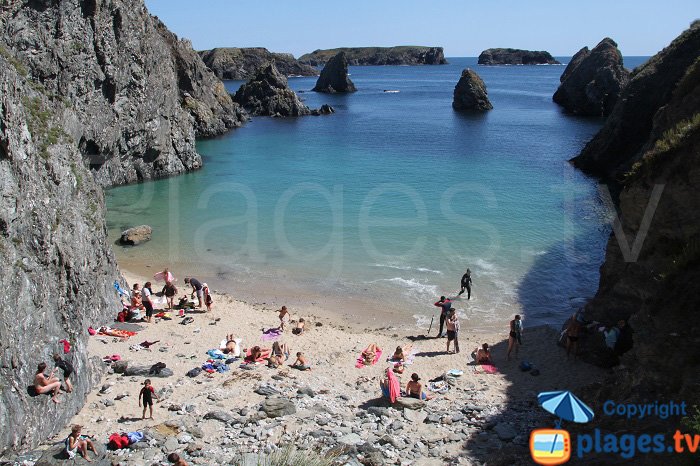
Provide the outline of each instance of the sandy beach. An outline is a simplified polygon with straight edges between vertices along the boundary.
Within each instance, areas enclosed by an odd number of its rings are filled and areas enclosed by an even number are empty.
[[[293,335],[289,326],[278,341],[288,345],[292,354],[285,366],[274,370],[261,363],[250,370],[238,368],[241,361],[230,364],[230,371],[187,377],[186,372],[203,364],[208,358],[206,350],[218,348],[220,341],[231,333],[242,339],[242,347],[262,346],[269,348],[273,343],[261,341],[262,329],[278,326],[277,307],[236,301],[225,295],[215,294],[213,312],[187,312],[194,322],[184,326],[175,313],[172,320],[157,319],[152,324],[138,323],[139,333],[124,341],[113,337],[95,336],[90,339],[89,352],[98,358],[117,354],[131,366],[164,363],[175,374],[169,378],[150,377],[162,399],[155,403],[154,419],[142,420],[137,398],[145,377],[114,374],[106,364],[101,384],[89,396],[85,406],[72,420],[84,426],[84,431],[105,442],[112,432],[143,431],[153,436],[142,448],[123,450],[108,454],[121,464],[157,464],[171,451],[178,451],[193,464],[226,464],[244,453],[269,452],[290,442],[302,449],[328,450],[339,445],[352,447],[344,453],[351,465],[373,456],[389,464],[477,464],[504,451],[527,451],[528,431],[548,418],[535,402],[538,391],[573,389],[600,379],[605,371],[579,362],[568,362],[564,350],[555,346],[556,331],[547,327],[525,328],[520,355],[506,362],[507,335],[479,334],[462,325],[459,354],[446,354],[446,338],[434,338],[438,331],[433,327],[432,336],[401,334],[389,329],[358,329],[327,313],[316,315],[290,308],[292,322],[304,317],[308,329],[301,335]],[[435,394],[418,417],[395,408],[368,412],[369,406],[389,406],[381,400],[379,381],[390,364],[386,360],[397,346],[413,345],[416,358],[400,377],[402,389],[414,371],[425,382],[455,368],[465,372],[446,394]],[[259,409],[266,396],[254,392],[261,386],[269,386],[296,406],[295,414],[269,420]],[[469,353],[484,342],[491,344],[498,374],[485,374],[476,368]],[[373,366],[355,368],[357,356],[371,342],[383,349],[382,359]],[[288,367],[298,350],[305,354],[313,370],[302,372]],[[541,372],[536,376],[519,370],[518,364],[525,359]],[[147,350],[131,351],[130,346],[159,340]],[[129,284],[146,282],[144,278],[123,272]],[[54,439],[59,442],[69,434],[68,426]],[[225,421],[216,418],[211,412],[225,412]],[[185,283],[179,282],[180,297]],[[369,444],[372,448],[357,448]]]

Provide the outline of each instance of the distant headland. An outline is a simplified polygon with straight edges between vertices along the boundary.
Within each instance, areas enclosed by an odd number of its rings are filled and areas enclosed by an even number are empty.
[[[303,55],[297,60],[301,63],[313,66],[323,66],[333,57],[340,52],[345,52],[348,64],[352,66],[373,65],[436,65],[447,64],[442,47],[412,46],[398,46],[394,47],[365,47],[341,48],[318,50]]]
[[[532,51],[519,49],[505,48],[491,48],[485,50],[478,56],[478,65],[529,65],[552,64],[561,64],[549,52],[543,51]]]
[[[203,61],[214,73],[220,79],[247,80],[254,76],[258,69],[273,60],[280,73],[286,76],[318,76],[319,72],[316,68],[299,62],[291,54],[270,52],[266,48],[258,47],[246,48],[226,47],[198,52]]]

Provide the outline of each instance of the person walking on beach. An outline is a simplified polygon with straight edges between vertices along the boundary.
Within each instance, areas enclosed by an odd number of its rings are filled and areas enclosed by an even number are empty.
[[[458,295],[460,295],[461,296],[464,292],[466,290],[468,294],[468,300],[470,299],[471,295],[472,280],[471,277],[471,270],[468,268],[465,274],[462,276],[461,281],[461,289]]]
[[[449,353],[450,342],[454,340],[454,347],[455,353],[459,353],[458,333],[459,331],[459,323],[456,311],[453,307],[449,312],[446,324],[447,332],[447,353]]]
[[[285,328],[285,324],[289,322],[290,316],[286,306],[282,306],[281,309],[277,310],[280,323],[279,329],[283,332]]]
[[[198,299],[198,303],[197,308],[202,310],[203,306],[203,284],[197,279],[193,277],[186,277],[184,280],[186,284],[192,285],[192,291],[191,296],[193,299],[196,293]]]
[[[141,407],[142,400],[143,398],[143,410],[142,419],[145,419],[145,415],[148,406],[150,409],[150,415],[149,419],[153,419],[153,397],[160,399],[155,392],[150,379],[146,379],[144,382],[144,386],[141,390],[139,394],[139,407]]]
[[[73,386],[70,378],[74,371],[74,369],[71,363],[62,359],[58,353],[54,353],[53,358],[56,368],[60,368],[63,372],[65,382],[66,386],[66,392],[71,393],[73,390]]]
[[[447,298],[445,296],[441,296],[439,301],[433,305],[441,308],[440,321],[439,329],[438,338],[446,336],[443,332],[443,328],[448,314],[452,306],[452,302]]]
[[[57,404],[61,402],[57,397],[60,393],[61,382],[54,376],[55,369],[51,371],[48,377],[43,373],[47,367],[46,363],[42,362],[38,364],[34,380],[34,388],[37,394],[45,394],[51,392],[52,394],[52,401]]]
[[[146,316],[146,322],[151,323],[152,318],[153,314],[153,303],[151,299],[152,294],[153,294],[151,286],[152,286],[151,282],[146,282],[142,290],[142,303],[145,308]]]
[[[519,351],[519,347],[522,343],[522,321],[520,315],[515,315],[514,319],[510,322],[509,343],[507,353],[507,360],[510,360],[510,355],[514,347],[515,351],[517,357]]]

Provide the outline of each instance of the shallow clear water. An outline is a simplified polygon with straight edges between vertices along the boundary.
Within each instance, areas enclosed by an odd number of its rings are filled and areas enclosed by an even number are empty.
[[[225,136],[197,143],[206,165],[201,171],[169,179],[112,189],[107,194],[109,231],[114,240],[125,227],[146,223],[154,227],[153,241],[135,248],[117,248],[117,257],[125,268],[141,272],[148,263],[155,271],[168,264],[179,276],[190,273],[240,297],[302,305],[316,303],[376,323],[398,316],[412,326],[435,314],[432,304],[440,294],[455,295],[465,268],[471,268],[474,284],[473,298],[455,303],[471,328],[493,328],[520,312],[529,324],[557,324],[596,289],[612,211],[593,180],[574,170],[567,162],[599,128],[603,120],[567,116],[551,100],[564,68],[560,66],[476,67],[474,58],[451,58],[450,65],[418,67],[351,67],[351,77],[359,91],[350,95],[313,94],[314,78],[292,78],[289,83],[312,108],[327,102],[336,109],[335,115],[292,119],[257,118]],[[474,67],[486,83],[494,109],[482,115],[461,115],[451,109],[452,92],[463,67]],[[625,64],[635,66],[644,60],[631,57]],[[241,82],[230,82],[226,86],[234,93]]]

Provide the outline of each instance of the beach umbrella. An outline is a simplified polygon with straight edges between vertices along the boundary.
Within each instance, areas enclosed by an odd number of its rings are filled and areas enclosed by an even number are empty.
[[[580,423],[585,423],[591,421],[594,416],[593,410],[589,407],[569,391],[552,391],[550,392],[543,392],[538,395],[538,401],[542,408],[564,420]]]

